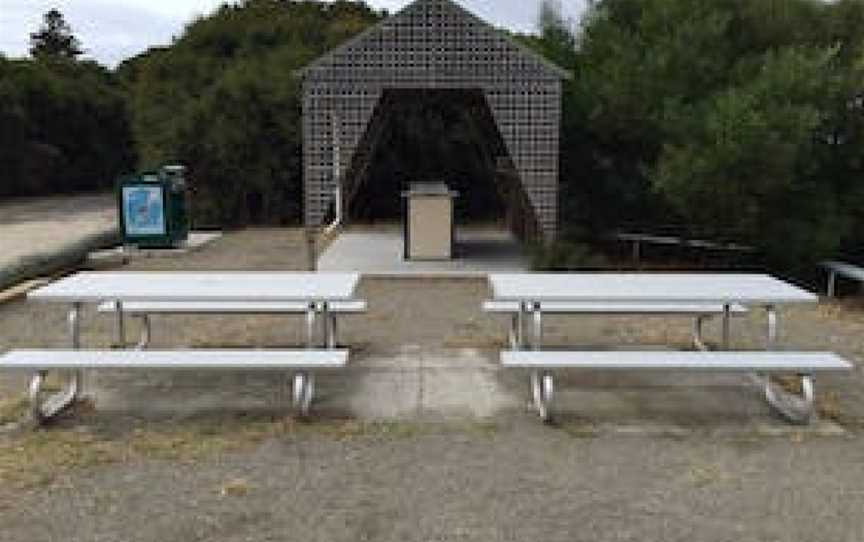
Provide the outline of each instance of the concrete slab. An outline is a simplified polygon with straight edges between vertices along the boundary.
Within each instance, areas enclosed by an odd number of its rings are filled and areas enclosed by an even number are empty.
[[[94,235],[117,229],[116,214],[114,196],[108,195],[95,195],[51,197],[10,200],[0,204],[0,268],[11,265],[26,257],[58,250]]]
[[[0,289],[30,278],[46,275],[74,265],[83,260],[88,252],[100,247],[108,246],[117,240],[117,224],[114,197],[109,194],[96,195],[68,196],[16,199],[0,203]]]
[[[499,230],[463,228],[457,230],[456,247],[456,258],[446,261],[404,261],[402,232],[395,228],[382,228],[371,230],[347,230],[334,240],[318,259],[318,270],[323,271],[345,272],[350,271],[374,275],[457,275],[482,276],[490,273],[521,272],[529,269],[530,263],[519,242],[508,232]]]
[[[110,267],[127,263],[132,260],[143,258],[164,258],[180,256],[196,251],[223,237],[222,231],[194,231],[189,233],[188,239],[178,247],[157,249],[153,248],[140,249],[135,247],[129,247],[119,246],[103,250],[91,252],[88,256],[87,261],[88,266],[96,268]]]

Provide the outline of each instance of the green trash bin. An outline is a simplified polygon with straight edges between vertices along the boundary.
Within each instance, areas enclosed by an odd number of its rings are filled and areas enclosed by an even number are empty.
[[[157,172],[146,172],[121,178],[118,184],[118,199],[121,230],[124,245],[146,248],[170,248],[177,247],[188,239],[189,226],[188,199],[188,189],[185,177],[185,167],[172,165],[163,167]]]

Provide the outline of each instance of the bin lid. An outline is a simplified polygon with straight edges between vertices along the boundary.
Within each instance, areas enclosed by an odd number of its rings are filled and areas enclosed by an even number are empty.
[[[418,182],[409,184],[409,190],[402,192],[402,197],[429,196],[441,196],[454,198],[459,196],[459,192],[450,190],[446,183],[442,182]]]

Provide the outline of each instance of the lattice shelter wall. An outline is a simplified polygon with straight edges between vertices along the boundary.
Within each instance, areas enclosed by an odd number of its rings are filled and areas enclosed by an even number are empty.
[[[557,229],[561,80],[569,74],[512,41],[450,0],[418,0],[400,12],[323,57],[302,71],[304,82],[303,113],[304,149],[305,219],[307,225],[319,225],[332,202],[335,189],[350,166],[385,89],[478,89],[482,90],[534,211],[539,226],[547,239],[554,238]]]

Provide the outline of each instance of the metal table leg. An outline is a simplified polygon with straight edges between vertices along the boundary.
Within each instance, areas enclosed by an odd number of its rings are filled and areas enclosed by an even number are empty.
[[[124,348],[126,344],[125,323],[123,308],[123,303],[118,300],[115,303],[115,346],[119,348]]]
[[[777,343],[778,329],[779,317],[775,306],[770,305],[765,307],[767,318],[767,331],[766,350],[775,350]]]
[[[530,380],[532,395],[535,410],[543,421],[549,421],[551,416],[550,407],[554,391],[554,376],[549,372],[532,371]]]
[[[731,307],[728,303],[723,305],[722,326],[722,342],[724,350],[729,350],[730,346],[730,341],[731,311]]]
[[[519,325],[521,321],[520,314],[522,314],[518,312],[511,315],[510,327],[508,334],[508,339],[509,345],[511,350],[515,350],[519,349],[518,332]]]
[[[517,316],[517,326],[515,339],[516,345],[516,349],[522,349],[524,344],[524,322],[525,316],[527,312],[527,305],[525,301],[520,301],[519,306],[519,310]]]
[[[694,320],[693,335],[693,343],[697,350],[708,351],[709,349],[707,345],[704,341],[703,335],[704,321],[709,317],[706,315],[697,315]]]
[[[552,374],[547,371],[534,371],[531,375],[531,388],[534,406],[543,421],[549,421],[550,417],[550,406],[554,390],[554,380]],[[542,349],[543,339],[542,314],[541,305],[538,301],[534,301],[529,304],[532,312],[533,327],[532,332],[532,349],[538,351]]]
[[[82,390],[83,375],[80,370],[70,372],[65,388],[60,392],[47,398],[44,401],[40,400],[41,394],[41,389],[47,375],[47,371],[39,371],[32,376],[29,387],[29,397],[31,404],[31,412],[34,419],[37,423],[43,423],[55,416],[75,402]],[[82,304],[76,302],[70,307],[67,317],[67,321],[70,337],[71,347],[76,350],[80,348],[80,315]]]
[[[134,348],[136,350],[142,350],[147,348],[151,342],[152,334],[152,325],[150,315],[146,314],[140,314],[141,326],[141,331],[139,341]]]
[[[306,315],[306,324],[307,328],[306,333],[306,341],[307,349],[315,349],[315,326],[317,314],[317,304],[314,302],[310,302],[307,308]]]
[[[542,314],[541,307],[539,302],[532,302],[531,305],[533,316],[532,348],[536,351],[542,349],[542,339],[543,335],[542,326]]]
[[[336,348],[338,345],[338,334],[337,321],[336,314],[331,311],[328,318],[330,327],[329,336],[328,342],[329,348]]]
[[[298,414],[305,416],[308,412],[315,392],[314,375],[308,372],[303,371],[295,374],[293,381],[293,405]]]
[[[796,377],[799,381],[801,392],[797,394],[788,393],[779,389],[772,383],[770,375],[757,375],[762,384],[765,398],[769,405],[791,422],[805,424],[810,422],[814,414],[815,400],[815,383],[812,375],[799,373]],[[765,306],[767,318],[767,332],[765,349],[770,351],[777,349],[779,320],[776,307],[772,305]]]
[[[335,335],[333,332],[332,320],[330,316],[329,304],[326,300],[320,303],[320,312],[322,332],[321,334],[322,338],[322,343],[325,348],[330,349],[335,348]]]

